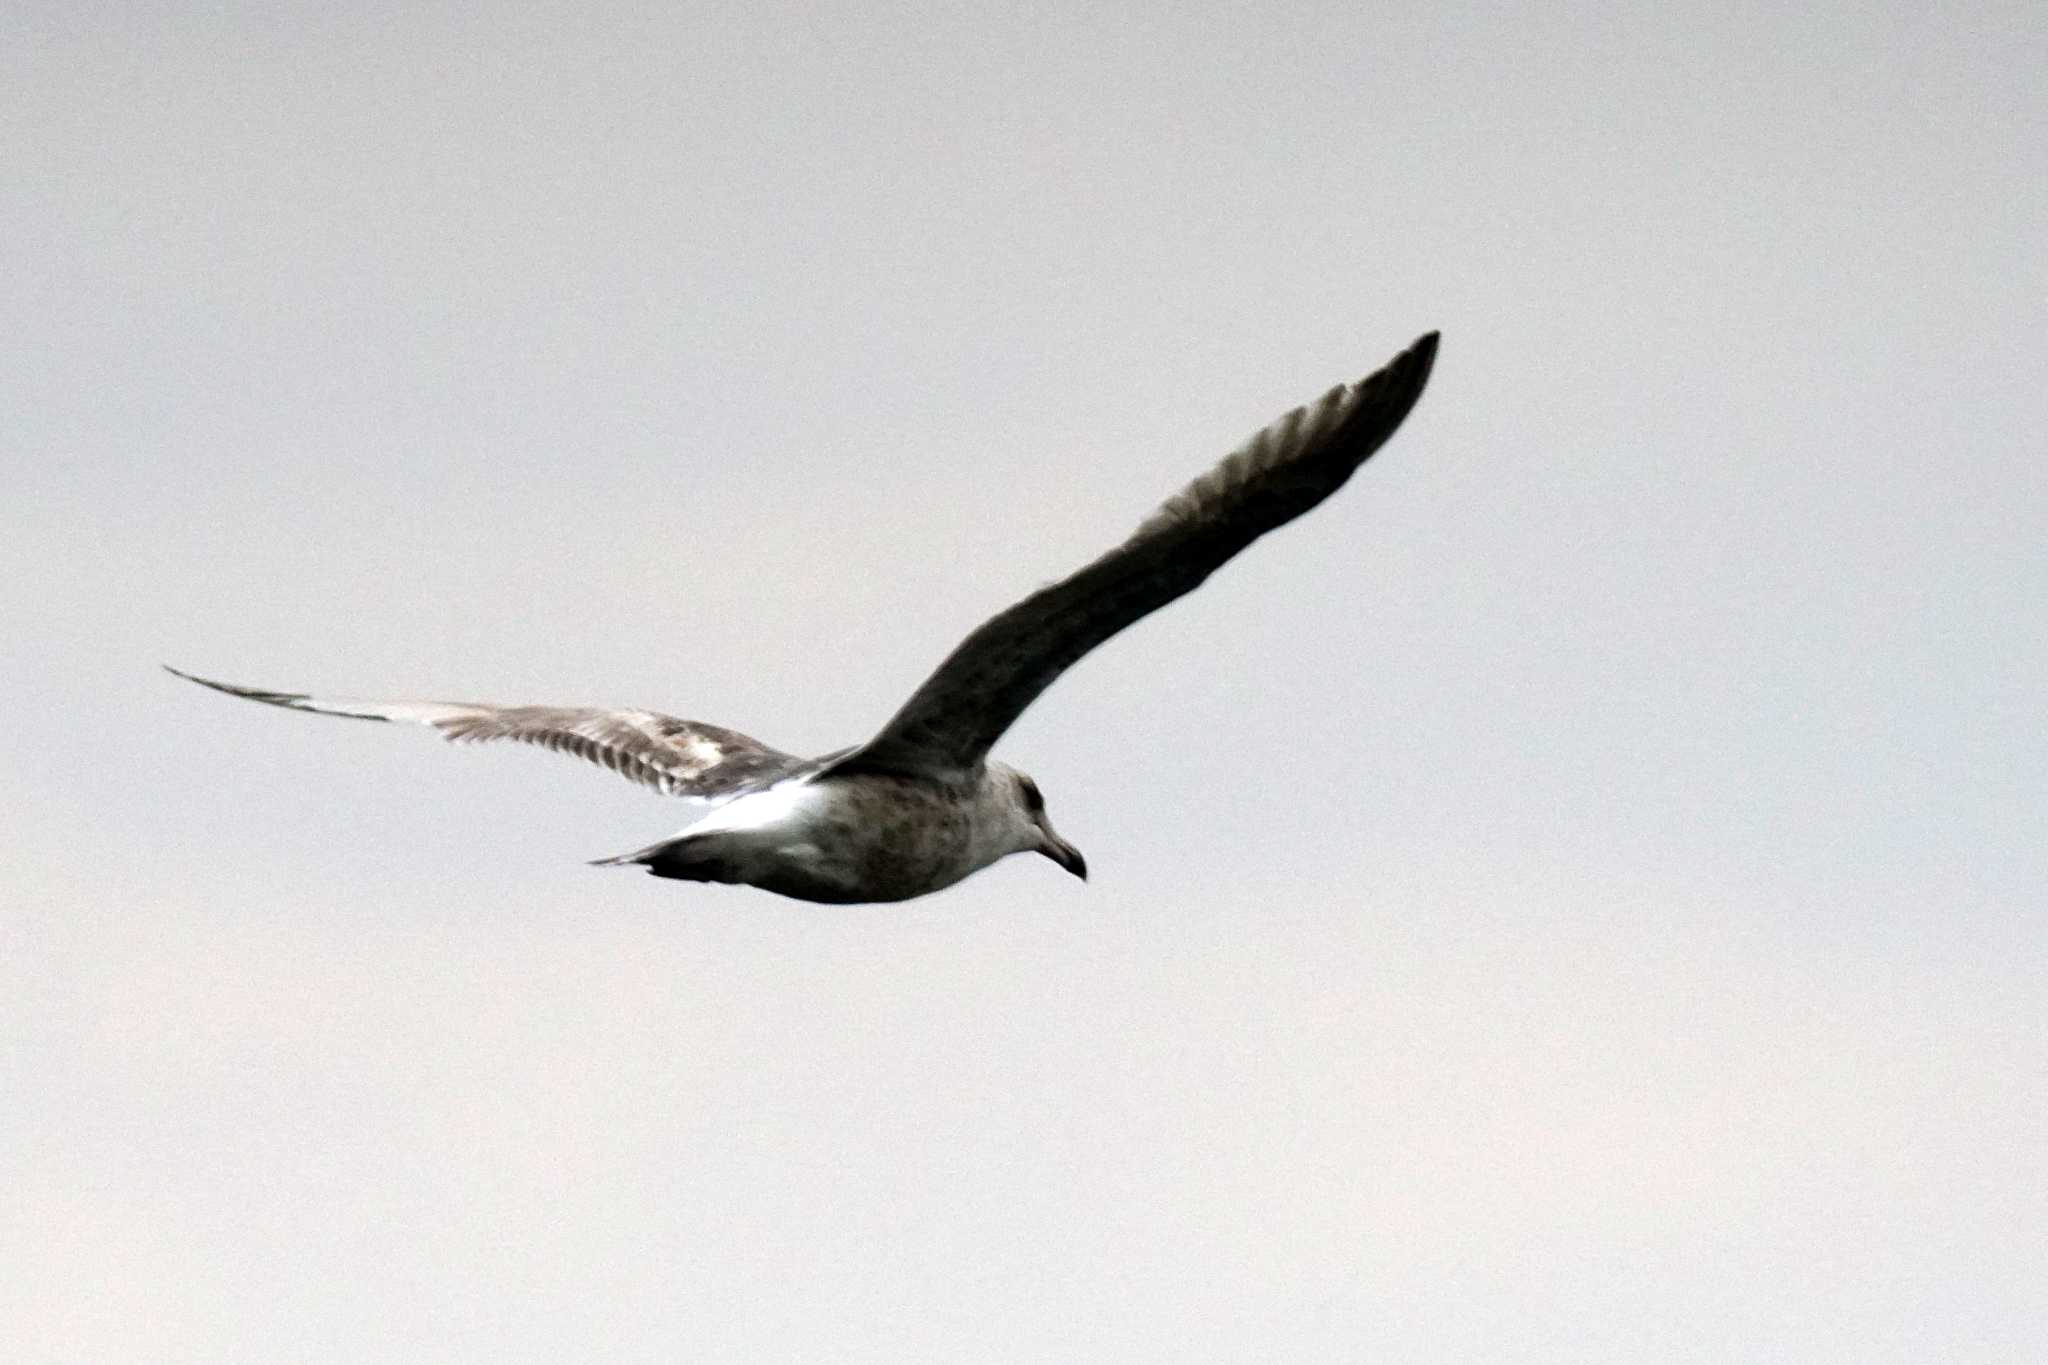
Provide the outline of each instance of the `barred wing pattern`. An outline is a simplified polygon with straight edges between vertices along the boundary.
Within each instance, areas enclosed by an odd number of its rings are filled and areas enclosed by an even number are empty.
[[[1431,371],[1438,340],[1434,331],[1419,339],[1381,370],[1354,384],[1336,387],[1315,404],[1289,412],[1157,509],[1128,540],[1067,578],[1028,597],[982,625],[962,642],[872,740],[832,766],[835,772],[930,773],[971,769],[1035,698],[1078,659],[1134,622],[1190,591],[1257,538],[1306,512],[1331,495],[1388,439],[1418,400]]]
[[[362,719],[413,723],[431,726],[452,742],[509,740],[537,745],[588,760],[667,795],[714,803],[813,765],[811,761],[783,753],[738,732],[647,711],[420,701],[373,701],[330,699],[245,687],[199,677],[165,666],[174,675],[230,695],[295,710]]]

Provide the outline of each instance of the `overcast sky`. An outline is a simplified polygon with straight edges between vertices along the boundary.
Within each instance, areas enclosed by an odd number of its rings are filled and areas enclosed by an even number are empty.
[[[2048,1348],[2048,726],[2048,189],[2048,23],[2038,6],[1465,6],[82,5],[12,1],[0,26],[0,804],[0,1355],[16,1361],[2032,1361]],[[1097,553],[1252,429],[1435,328],[1445,335],[1433,385],[1407,426],[1340,496],[1072,671],[1005,739],[1094,879],[1022,857],[909,906],[834,909],[584,866],[679,828],[686,809],[560,757],[254,708],[178,683],[158,662],[260,686],[354,694],[652,706],[812,753],[863,738],[983,616]]]

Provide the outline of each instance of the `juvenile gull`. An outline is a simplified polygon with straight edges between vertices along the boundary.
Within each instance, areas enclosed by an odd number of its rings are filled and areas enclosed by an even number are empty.
[[[169,671],[232,696],[323,714],[431,725],[451,741],[516,740],[572,753],[667,794],[709,805],[710,813],[671,837],[599,865],[639,865],[660,878],[746,884],[798,899],[832,903],[901,901],[942,889],[1013,852],[1039,852],[1085,880],[1081,852],[1053,831],[1034,780],[987,755],[998,738],[1063,671],[1109,637],[1194,588],[1252,541],[1324,501],[1393,433],[1425,388],[1438,343],[1432,331],[1372,375],[1285,415],[1161,506],[1122,545],[988,620],[961,643],[877,734],[859,746],[806,760],[733,731],[646,711],[432,702],[339,700],[248,688]]]

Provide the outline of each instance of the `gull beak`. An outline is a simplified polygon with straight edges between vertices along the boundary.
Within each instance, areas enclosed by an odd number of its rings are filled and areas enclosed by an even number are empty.
[[[1043,839],[1037,850],[1058,864],[1069,873],[1085,881],[1087,877],[1087,868],[1085,859],[1078,849],[1057,835],[1048,827],[1042,826]]]

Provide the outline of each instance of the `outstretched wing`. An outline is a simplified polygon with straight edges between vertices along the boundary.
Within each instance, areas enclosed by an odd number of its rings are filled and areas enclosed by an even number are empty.
[[[1289,412],[1160,507],[1128,540],[1067,578],[1030,596],[983,624],[963,641],[873,739],[833,766],[836,771],[931,772],[971,768],[1037,696],[1078,659],[1126,627],[1191,590],[1260,536],[1311,509],[1341,487],[1359,465],[1388,439],[1418,399],[1430,374],[1439,336],[1433,332],[1419,339],[1380,371],[1354,384],[1336,387],[1314,405]]]
[[[414,701],[373,701],[330,699],[244,687],[194,676],[166,666],[174,675],[227,694],[294,710],[372,720],[408,722],[431,726],[451,741],[513,740],[557,750],[597,763],[664,794],[714,802],[809,766],[811,761],[783,753],[738,732],[646,711]]]

